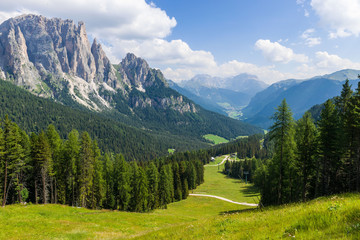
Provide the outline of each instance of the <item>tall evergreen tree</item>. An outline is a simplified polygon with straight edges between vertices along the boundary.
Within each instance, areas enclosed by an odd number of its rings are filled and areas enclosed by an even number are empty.
[[[302,189],[301,194],[302,202],[307,200],[311,185],[311,180],[315,178],[316,170],[316,164],[317,142],[317,130],[310,113],[306,112],[301,119],[298,120],[296,128],[296,144],[297,142],[296,162],[301,179]]]
[[[182,188],[180,175],[179,166],[177,162],[173,162],[172,165],[173,177],[174,193],[174,197],[176,201],[178,201],[182,200]]]
[[[124,210],[124,211],[128,210],[131,196],[130,175],[130,167],[129,165],[121,154],[117,154],[115,157],[114,170],[114,187],[115,199],[117,207],[120,210]]]
[[[107,153],[105,153],[103,157],[103,173],[105,190],[105,198],[103,202],[103,206],[108,209],[116,209],[115,201],[114,180],[115,176],[114,175],[114,171],[113,156]]]
[[[68,204],[73,206],[76,205],[78,194],[77,196],[78,190],[78,164],[80,155],[80,148],[79,135],[78,131],[74,129],[69,133],[66,141],[65,141],[61,150],[61,163],[62,167],[59,169],[60,175],[64,178],[66,186],[66,190],[65,199],[60,199]]]
[[[51,156],[53,165],[53,171],[50,177],[51,199],[51,203],[57,203],[58,201],[58,191],[60,194],[61,203],[64,203],[65,197],[65,176],[61,176],[61,168],[63,167],[61,163],[60,155],[60,151],[62,143],[62,140],[54,125],[50,124],[46,130],[46,134],[50,148],[51,152]],[[60,191],[57,190],[59,189]]]
[[[341,146],[339,143],[340,126],[338,114],[336,110],[334,105],[331,100],[327,100],[321,113],[320,119],[318,123],[320,134],[319,148],[321,159],[321,178],[320,195],[328,195],[339,191],[339,185],[338,172],[341,171]]]
[[[172,184],[170,181],[168,174],[168,172],[166,169],[166,165],[163,165],[160,170],[159,190],[159,201],[160,207],[165,208],[167,208],[167,204],[171,202],[171,189],[170,185]]]
[[[294,151],[295,147],[294,136],[294,122],[291,111],[289,107],[284,99],[277,109],[275,113],[272,118],[274,120],[274,124],[271,126],[269,134],[272,141],[274,141],[275,147],[274,155],[272,163],[274,164],[272,168],[269,168],[274,172],[269,172],[275,179],[275,184],[277,189],[276,194],[276,203],[279,204],[286,202],[292,201],[294,184]]]
[[[159,174],[158,170],[155,165],[154,162],[150,162],[147,167],[146,170],[147,177],[148,181],[148,208],[152,210],[157,208],[159,204],[159,195],[158,191],[159,185]]]
[[[35,192],[36,204],[38,201],[39,192],[42,194],[42,201],[44,204],[48,203],[49,180],[49,176],[52,175],[52,165],[51,152],[49,144],[46,136],[44,132],[40,132],[39,136],[31,138],[33,142],[32,145],[32,155],[34,164],[35,180]],[[42,191],[38,192],[39,188],[41,185]]]
[[[89,207],[89,198],[91,194],[94,174],[94,161],[95,163],[94,157],[92,141],[88,133],[84,131],[81,136],[81,145],[79,163],[77,168],[79,170],[78,174],[79,188],[79,202],[82,207]]]

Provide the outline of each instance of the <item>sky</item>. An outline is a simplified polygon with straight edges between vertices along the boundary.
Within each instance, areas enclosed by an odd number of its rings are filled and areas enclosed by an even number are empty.
[[[303,79],[330,73],[346,68],[360,69],[360,0],[209,0],[39,0],[1,0],[0,22],[15,16],[28,13],[40,14],[46,16],[84,22],[90,39],[97,38],[113,63],[119,63],[128,51],[148,61],[151,67],[161,69],[166,78],[177,82],[189,79],[198,74],[206,74],[218,77],[229,77],[244,73],[255,75],[264,82],[271,83],[291,78]]]

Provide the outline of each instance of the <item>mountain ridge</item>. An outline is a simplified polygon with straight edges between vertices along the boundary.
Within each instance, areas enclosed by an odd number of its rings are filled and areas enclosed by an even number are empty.
[[[0,69],[2,77],[18,86],[20,86],[38,96],[49,98],[66,105],[74,107],[82,107],[108,115],[119,121],[127,120],[127,124],[142,128],[180,134],[200,135],[210,133],[229,138],[261,132],[261,130],[248,124],[226,118],[221,115],[210,113],[177,92],[170,88],[161,71],[150,67],[146,61],[129,52],[119,64],[111,64],[96,37],[91,45],[87,37],[85,25],[82,21],[77,25],[71,20],[64,20],[57,18],[48,19],[42,16],[29,14],[10,19],[0,25]]]

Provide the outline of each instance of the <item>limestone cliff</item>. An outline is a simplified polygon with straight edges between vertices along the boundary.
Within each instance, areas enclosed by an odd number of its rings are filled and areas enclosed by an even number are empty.
[[[170,108],[181,113],[186,112],[196,112],[195,105],[174,94],[158,96],[156,91],[163,92],[163,88],[169,88],[166,81],[160,70],[151,69],[145,60],[138,58],[133,54],[129,54],[117,65],[112,65],[96,38],[90,45],[84,22],[76,24],[71,20],[64,20],[56,18],[50,19],[42,16],[29,14],[10,19],[0,24],[0,78],[10,81],[17,85],[25,88],[37,95],[44,97],[52,98],[57,101],[63,102],[64,94],[69,95],[76,102],[92,110],[101,111],[105,109],[111,109],[117,104],[114,100],[116,94],[120,94],[130,108],[154,107],[163,109]],[[143,93],[142,97],[134,96],[133,92]],[[151,88],[150,95],[146,92]]]

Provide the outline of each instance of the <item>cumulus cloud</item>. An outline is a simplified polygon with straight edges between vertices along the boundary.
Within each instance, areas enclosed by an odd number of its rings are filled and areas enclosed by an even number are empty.
[[[292,61],[303,63],[308,61],[308,57],[303,54],[295,54],[292,49],[286,47],[277,42],[272,42],[269,40],[259,39],[255,44],[255,48],[258,50],[262,51],[263,56],[268,60],[272,62],[275,62],[288,63]]]
[[[176,26],[176,21],[174,17],[170,18],[164,11],[152,4],[148,4],[143,0],[120,1],[116,0],[81,0],[77,1],[69,0],[54,0],[50,1],[44,0],[20,0],[16,1],[10,0],[1,0],[0,22],[10,17],[24,13],[38,13],[50,17],[58,17],[72,19],[76,21],[85,21],[88,31],[96,36],[104,38],[138,39],[161,38],[168,36],[171,32],[172,28]]]
[[[297,68],[299,78],[300,77],[309,78],[318,75],[322,75],[337,71],[343,69],[360,69],[360,63],[351,61],[351,60],[344,58],[334,54],[330,54],[325,51],[319,51],[315,53],[315,57],[311,63],[312,64],[303,64]]]
[[[308,30],[304,31],[301,37],[304,39],[305,39],[305,44],[310,47],[314,47],[313,46],[321,44],[321,38],[319,37],[312,37],[313,33],[315,33],[315,29],[311,29],[313,28],[309,29],[306,29]]]
[[[331,29],[329,34],[330,38],[347,37],[352,35],[359,36],[360,30],[360,2],[357,0],[312,0],[310,4],[314,10],[320,18],[321,23]]]

